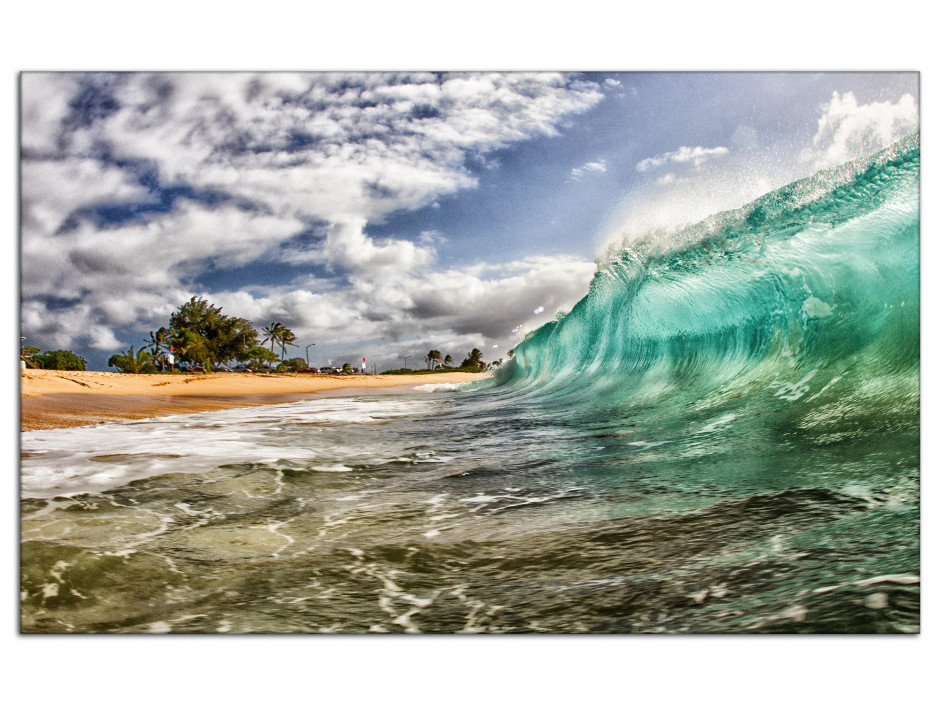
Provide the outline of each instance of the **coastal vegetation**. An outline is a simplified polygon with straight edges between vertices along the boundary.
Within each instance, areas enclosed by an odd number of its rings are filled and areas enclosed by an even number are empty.
[[[276,368],[276,372],[301,372],[307,370],[308,366],[306,360],[300,357],[296,357],[281,362]]]
[[[169,317],[167,325],[149,333],[142,347],[136,351],[134,346],[113,355],[108,360],[108,366],[125,373],[142,374],[188,371],[210,372],[214,370],[229,371],[232,363],[239,363],[239,369],[255,372],[270,371],[281,373],[313,372],[331,374],[355,374],[359,369],[347,362],[340,367],[310,368],[307,361],[300,357],[287,358],[287,347],[298,347],[294,332],[280,321],[274,321],[258,330],[246,319],[223,314],[221,308],[198,296],[193,296]],[[450,372],[478,373],[499,366],[502,360],[486,363],[480,348],[473,348],[458,366],[454,366],[454,357],[432,348],[424,357],[427,369],[415,370],[406,367],[385,371],[381,374],[428,374]],[[54,367],[46,369],[85,369],[85,360],[64,351],[57,351],[49,361],[38,355],[38,349],[23,347],[24,351],[31,350],[29,366],[38,366],[41,358],[44,364],[78,365],[82,367]]]
[[[33,346],[24,346],[21,348],[20,359],[29,368],[37,369],[82,371],[86,370],[86,360],[67,350],[55,350],[40,352],[40,349]]]
[[[454,372],[478,373],[502,365],[502,359],[487,364],[483,359],[483,353],[477,348],[473,348],[459,366],[452,366],[453,358],[449,354],[442,358],[440,350],[431,349],[425,358],[427,369],[423,370],[416,370],[405,367],[383,371],[382,374],[399,375],[417,375]]]
[[[181,361],[200,368],[206,372],[211,371],[214,365],[228,362],[235,359],[241,360],[248,349],[258,344],[258,334],[250,322],[242,318],[223,315],[221,308],[213,305],[204,299],[194,296],[169,317],[168,337],[173,350]]]
[[[278,359],[277,354],[261,346],[253,346],[242,353],[238,359],[246,364],[247,368],[252,371],[260,371],[274,362]]]
[[[281,359],[283,360],[286,354],[286,347],[289,346],[297,347],[294,343],[296,336],[291,330],[279,322],[272,322],[269,326],[261,328],[265,336],[261,343],[271,342],[271,351],[273,352],[276,343],[281,349]]]
[[[113,355],[108,359],[108,365],[116,368],[123,372],[138,374],[150,373],[156,371],[156,367],[151,353],[147,350],[142,348],[135,353],[132,345],[127,352]]]
[[[258,333],[247,319],[223,314],[221,308],[200,297],[195,296],[180,306],[169,318],[167,325],[149,333],[145,347],[135,353],[133,345],[126,351],[111,356],[107,363],[121,372],[141,374],[170,371],[180,367],[207,372],[233,361],[245,363],[250,369],[257,370],[279,359],[273,351],[274,342],[280,343],[282,350],[296,338],[289,328],[277,322],[264,331],[275,336],[263,339],[272,341],[272,351],[261,346]]]
[[[476,371],[481,371],[485,368],[486,364],[483,360],[482,352],[477,348],[473,348],[471,351],[461,364],[461,368],[470,368]]]

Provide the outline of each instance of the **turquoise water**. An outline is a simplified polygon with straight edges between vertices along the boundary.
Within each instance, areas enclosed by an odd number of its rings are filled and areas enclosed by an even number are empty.
[[[600,269],[587,296],[567,315],[529,335],[494,380],[466,389],[311,401],[22,435],[22,630],[29,632],[918,632],[920,624],[919,289],[919,138],[914,136],[877,155],[815,175],[681,231],[627,238]]]

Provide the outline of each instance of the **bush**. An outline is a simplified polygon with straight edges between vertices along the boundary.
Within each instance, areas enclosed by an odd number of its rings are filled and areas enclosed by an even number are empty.
[[[281,362],[276,369],[277,372],[299,372],[307,369],[307,365],[304,358],[297,357]]]
[[[236,355],[237,359],[248,363],[248,369],[256,372],[261,370],[267,365],[276,361],[278,357],[274,352],[260,346],[253,346],[248,349]]]
[[[82,371],[86,370],[86,360],[69,351],[59,350],[48,351],[39,355],[33,355],[31,359],[35,362],[38,368],[50,370],[67,370]]]

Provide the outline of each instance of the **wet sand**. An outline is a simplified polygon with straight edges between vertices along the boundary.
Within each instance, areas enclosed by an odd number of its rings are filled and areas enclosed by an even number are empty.
[[[353,394],[394,393],[402,388],[425,384],[460,383],[482,378],[486,374],[446,373],[427,375],[376,375],[324,376],[300,374],[286,375],[227,373],[200,375],[137,375],[101,372],[72,372],[41,370],[21,371],[21,431],[77,426],[248,406],[283,403],[318,397]]]

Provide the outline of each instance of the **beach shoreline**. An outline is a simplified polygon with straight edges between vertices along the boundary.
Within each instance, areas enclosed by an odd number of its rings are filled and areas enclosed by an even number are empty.
[[[482,379],[488,375],[456,372],[427,375],[374,375],[360,374],[345,376],[305,374],[216,373],[201,375],[128,374],[107,372],[39,370],[29,369],[20,373],[20,431],[28,431],[70,427],[240,407],[285,403],[324,396],[391,393],[423,384],[454,384]]]

